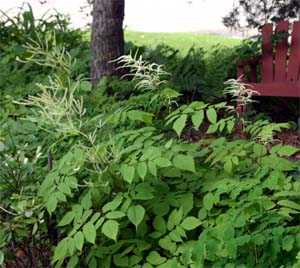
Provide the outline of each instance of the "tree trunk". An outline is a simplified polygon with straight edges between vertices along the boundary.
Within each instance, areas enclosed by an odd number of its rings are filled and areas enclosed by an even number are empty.
[[[125,0],[94,0],[93,9],[93,18],[91,42],[91,52],[92,56],[91,69],[91,76],[93,87],[96,87],[98,83],[103,76],[109,76],[109,77],[120,74],[120,70],[116,70],[117,66],[116,62],[109,62],[124,54],[124,47],[123,24]]]

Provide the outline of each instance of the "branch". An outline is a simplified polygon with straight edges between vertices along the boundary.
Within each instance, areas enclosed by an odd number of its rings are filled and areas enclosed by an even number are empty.
[[[9,211],[4,208],[5,207],[0,206],[1,211],[2,210],[8,214],[15,216],[16,216],[20,215]]]

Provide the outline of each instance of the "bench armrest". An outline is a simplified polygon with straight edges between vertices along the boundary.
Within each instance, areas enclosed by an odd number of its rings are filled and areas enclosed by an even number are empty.
[[[244,71],[244,67],[248,65],[249,67],[250,65],[250,82],[254,83],[257,82],[257,66],[259,61],[261,61],[262,56],[260,55],[253,58],[254,59],[246,60],[241,60],[237,61],[237,77],[241,79],[242,82],[244,82],[245,75]]]

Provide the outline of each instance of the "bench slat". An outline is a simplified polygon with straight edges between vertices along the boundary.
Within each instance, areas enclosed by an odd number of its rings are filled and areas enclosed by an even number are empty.
[[[300,43],[299,36],[300,32],[299,25],[299,21],[295,22],[294,21],[292,32],[292,37],[290,53],[289,58],[288,68],[287,77],[287,81],[299,81],[300,61]]]
[[[286,80],[287,66],[287,62],[288,42],[288,36],[286,36],[286,37],[277,41],[276,51],[275,58],[275,64],[274,81],[282,81]],[[279,33],[279,39],[281,33],[284,32],[288,33],[288,27],[289,25],[287,21],[280,21],[277,26],[276,31],[277,37]]]
[[[272,83],[252,83],[248,84],[250,89],[253,89],[259,92],[261,96],[271,96],[292,97],[299,97],[300,87],[300,83],[296,82],[274,82]]]
[[[271,38],[273,33],[273,25],[272,23],[268,23],[263,26],[262,31],[262,82],[266,83],[267,82],[272,82],[273,80],[273,49],[272,42]]]

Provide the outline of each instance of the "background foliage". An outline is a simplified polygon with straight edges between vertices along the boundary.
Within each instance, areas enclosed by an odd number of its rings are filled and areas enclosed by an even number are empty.
[[[26,16],[33,17],[32,11],[21,11],[14,20],[18,22],[13,26],[2,24],[1,31],[9,29],[7,38],[3,40],[1,63],[0,164],[0,264],[4,267],[134,267],[297,267],[300,259],[299,237],[299,162],[293,157],[300,149],[275,141],[275,133],[291,126],[286,123],[279,124],[244,116],[245,127],[243,133],[236,133],[235,126],[242,119],[235,116],[221,94],[225,80],[234,76],[234,60],[242,55],[246,58],[260,49],[249,40],[233,50],[217,45],[209,51],[192,47],[185,56],[179,56],[178,50],[162,45],[154,49],[127,44],[133,53],[119,59],[132,71],[134,79],[112,80],[104,78],[93,92],[88,78],[88,45],[82,42],[82,33],[68,29],[66,20],[57,15],[53,24],[34,29],[29,39]],[[14,31],[19,37],[15,40],[10,38]],[[62,35],[60,25],[65,25]]]

